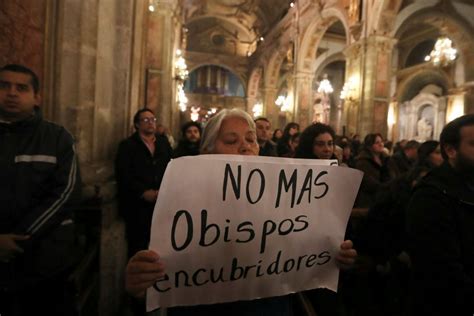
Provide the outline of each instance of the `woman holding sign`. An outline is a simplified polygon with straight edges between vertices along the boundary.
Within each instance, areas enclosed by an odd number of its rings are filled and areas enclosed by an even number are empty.
[[[201,153],[212,154],[258,155],[259,149],[256,138],[256,131],[255,124],[249,114],[240,110],[235,109],[231,110],[223,110],[210,120],[204,131],[201,146]],[[168,309],[168,314],[172,316],[181,315],[243,315],[260,315],[285,316],[292,315],[292,309],[289,296],[281,296],[247,301],[242,301],[210,305],[204,305],[184,307],[177,307]],[[158,254],[151,250],[144,250],[135,254],[128,263],[126,271],[126,290],[135,297],[144,297],[147,289],[152,286],[165,275],[166,267]],[[340,251],[336,259],[341,267],[352,265],[357,254],[352,245],[352,241],[344,241],[340,247]]]

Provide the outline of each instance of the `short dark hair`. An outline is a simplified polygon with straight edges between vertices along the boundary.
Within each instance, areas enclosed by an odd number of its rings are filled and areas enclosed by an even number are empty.
[[[37,75],[30,69],[22,65],[16,64],[8,64],[0,68],[0,73],[3,72],[7,71],[21,73],[29,75],[31,77],[30,82],[31,85],[35,94],[38,94],[39,90],[39,80]]]
[[[270,123],[270,121],[265,117],[259,117],[255,119],[254,122],[256,123],[258,121],[264,121],[268,123]]]
[[[445,150],[446,145],[452,145],[457,151],[461,141],[461,129],[466,126],[474,125],[474,114],[468,114],[457,118],[446,125],[443,129],[440,135],[440,142],[441,152],[443,157],[446,162],[449,158]]]
[[[190,121],[185,123],[184,123],[181,128],[181,131],[183,139],[186,138],[186,133],[187,129],[191,127],[191,126],[195,126],[199,131],[200,135],[202,134],[202,128],[199,122]]]
[[[431,168],[433,167],[429,159],[431,153],[435,151],[439,144],[439,142],[435,140],[428,140],[423,143],[419,146],[417,151],[418,155],[418,160],[417,164],[423,166],[427,166]]]
[[[328,133],[332,136],[334,142],[336,138],[335,133],[331,126],[319,122],[313,124],[309,126],[301,133],[299,145],[296,150],[295,157],[298,158],[315,159],[319,159],[313,154],[314,139],[321,134]]]
[[[147,108],[143,108],[143,109],[138,110],[135,114],[133,119],[134,127],[137,131],[138,127],[138,125],[140,121],[140,114],[145,112],[149,112],[155,115],[153,111],[152,110]]]
[[[417,141],[415,140],[412,140],[408,141],[404,148],[404,150],[409,149],[418,149],[420,145],[421,144]]]

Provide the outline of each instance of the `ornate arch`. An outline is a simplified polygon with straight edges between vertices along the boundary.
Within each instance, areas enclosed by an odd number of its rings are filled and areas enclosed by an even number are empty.
[[[464,61],[471,59],[474,55],[474,40],[472,36],[474,29],[454,8],[450,8],[447,12],[437,5],[433,6],[430,1],[430,5],[421,3],[415,3],[402,10],[400,14],[392,34],[398,39],[410,26],[410,21],[424,22],[439,28],[443,26],[447,28],[449,35],[453,40],[458,51]],[[465,63],[464,79],[466,82],[474,80],[474,64],[470,63]],[[454,33],[452,30],[456,30]]]
[[[276,50],[272,55],[269,60],[264,75],[264,83],[265,87],[277,88],[277,84],[281,66],[286,55],[285,54],[282,50]]]
[[[257,67],[252,70],[248,81],[247,96],[248,98],[252,98],[256,99],[258,95],[259,86],[262,78],[263,72],[263,68],[261,67]]]
[[[417,95],[418,95],[422,88],[430,84],[435,84],[442,87],[444,95],[453,85],[453,81],[442,71],[438,69],[423,69],[414,73],[410,76],[401,81],[398,87],[398,92],[396,98],[400,104],[401,103],[411,100]]]
[[[350,32],[348,18],[346,12],[338,8],[332,8],[324,9],[321,14],[322,20],[316,20],[307,27],[302,38],[300,47],[298,51],[297,66],[298,71],[303,71],[310,69],[316,53],[320,41],[329,27],[337,20],[341,21],[344,27],[346,35],[346,44],[350,45]]]

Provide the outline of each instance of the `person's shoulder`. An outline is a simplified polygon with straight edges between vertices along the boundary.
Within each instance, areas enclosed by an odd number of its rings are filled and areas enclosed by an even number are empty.
[[[74,142],[74,137],[72,133],[65,127],[64,126],[57,123],[45,120],[40,120],[38,124],[41,129],[48,135],[45,136],[53,136],[58,137]]]

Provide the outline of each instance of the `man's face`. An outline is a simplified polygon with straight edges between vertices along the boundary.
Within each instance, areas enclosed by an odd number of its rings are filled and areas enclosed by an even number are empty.
[[[16,121],[24,119],[31,115],[32,115],[35,105],[39,105],[39,95],[35,93],[31,84],[31,76],[27,74],[9,71],[2,71],[0,74],[0,116],[7,121]]]
[[[461,172],[469,177],[474,180],[474,125],[462,127],[460,131],[461,136],[461,140],[455,157],[454,164],[456,168]]]
[[[185,132],[185,136],[188,141],[192,143],[198,143],[200,140],[200,134],[199,129],[195,126],[191,126],[187,128]]]
[[[257,139],[259,143],[263,143],[269,140],[271,136],[270,137],[271,129],[271,125],[269,122],[262,120],[257,120],[256,123],[256,127]]]
[[[146,111],[141,113],[140,113],[138,125],[138,130],[139,134],[146,135],[151,135],[155,133],[156,127],[156,119],[152,112]]]

